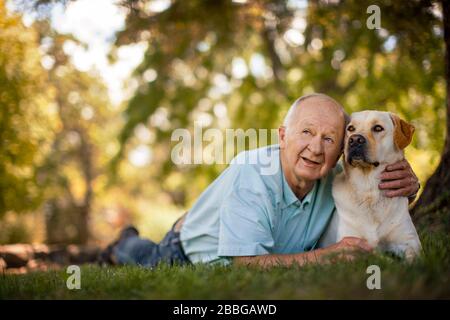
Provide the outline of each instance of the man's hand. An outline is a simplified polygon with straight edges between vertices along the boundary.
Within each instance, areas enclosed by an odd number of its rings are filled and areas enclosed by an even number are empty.
[[[418,179],[412,169],[410,165],[406,160],[402,160],[386,167],[385,172],[384,170],[380,176],[381,182],[378,187],[382,190],[387,190],[383,193],[388,197],[406,197],[414,199],[420,187]]]
[[[368,243],[365,239],[354,237],[344,237],[340,242],[323,249],[326,251],[326,255],[331,254],[336,254],[338,255],[334,258],[348,260],[353,260],[356,254],[363,252],[370,252],[374,249]]]
[[[373,249],[368,243],[365,239],[360,238],[356,237],[352,237],[348,236],[350,237],[344,237],[342,240],[335,244],[328,247],[330,251],[334,252],[343,251],[362,251],[369,252],[373,250]]]

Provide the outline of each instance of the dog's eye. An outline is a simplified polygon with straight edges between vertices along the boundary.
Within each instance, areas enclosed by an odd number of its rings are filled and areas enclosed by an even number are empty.
[[[353,125],[349,125],[347,128],[347,131],[351,132],[355,131],[355,127]]]
[[[380,132],[384,130],[384,129],[383,127],[379,125],[376,125],[371,129],[376,132]]]

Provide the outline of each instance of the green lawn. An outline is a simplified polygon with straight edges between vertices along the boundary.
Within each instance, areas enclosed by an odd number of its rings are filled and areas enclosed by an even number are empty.
[[[24,275],[0,275],[0,299],[325,299],[385,299],[450,298],[450,236],[446,233],[421,232],[421,237],[425,255],[412,264],[408,264],[398,259],[385,255],[366,255],[353,262],[341,262],[332,265],[310,266],[291,268],[276,267],[270,270],[262,270],[251,268],[194,266],[176,267],[161,266],[154,270],[135,267],[102,268],[95,266],[86,266],[81,269],[81,290],[67,290],[66,281],[68,275],[65,271],[37,272]],[[369,290],[366,286],[366,280],[370,275],[366,273],[366,268],[374,263],[381,268],[381,290]]]

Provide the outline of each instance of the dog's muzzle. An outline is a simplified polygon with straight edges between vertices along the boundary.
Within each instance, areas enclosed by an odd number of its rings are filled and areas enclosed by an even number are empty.
[[[347,144],[348,152],[348,161],[350,165],[354,161],[361,161],[365,162],[366,161],[366,157],[365,153],[367,144],[366,140],[363,136],[358,134],[354,134],[348,138],[348,146]]]
[[[376,167],[379,165],[379,162],[372,162],[368,161],[366,154],[367,145],[367,141],[364,136],[359,134],[355,134],[350,136],[348,140],[347,146],[348,150],[347,155],[347,161],[350,165],[354,165],[354,162],[361,164],[367,164],[372,165]]]

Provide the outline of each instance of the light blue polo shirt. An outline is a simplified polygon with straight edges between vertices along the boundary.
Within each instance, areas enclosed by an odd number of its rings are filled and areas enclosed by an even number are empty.
[[[201,195],[188,213],[181,229],[180,236],[185,253],[193,263],[219,263],[228,264],[233,256],[253,256],[257,255],[298,253],[314,249],[328,222],[335,208],[331,190],[332,181],[339,168],[334,169],[325,177],[317,181],[312,189],[302,201],[297,198],[287,183],[281,168],[279,144],[241,152],[209,187]],[[267,170],[269,165],[276,170]]]

